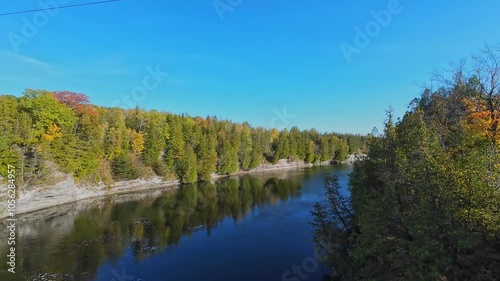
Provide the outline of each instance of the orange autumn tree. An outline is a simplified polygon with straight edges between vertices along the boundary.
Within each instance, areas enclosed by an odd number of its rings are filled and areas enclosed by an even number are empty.
[[[470,77],[469,81],[470,90],[478,94],[476,97],[469,97],[461,99],[466,109],[466,117],[462,125],[477,137],[486,139],[492,144],[492,148],[496,149],[500,139],[499,129],[500,115],[500,55],[500,45],[495,46],[485,46],[481,53],[472,56],[472,67],[467,71],[474,74]]]
[[[499,97],[494,97],[492,103],[490,103],[486,100],[467,98],[463,98],[462,101],[466,108],[466,118],[462,122],[463,126],[477,138],[486,138],[496,144],[500,143],[500,134],[499,130],[500,116],[500,111],[498,107],[492,106],[488,104],[496,104],[500,101]]]

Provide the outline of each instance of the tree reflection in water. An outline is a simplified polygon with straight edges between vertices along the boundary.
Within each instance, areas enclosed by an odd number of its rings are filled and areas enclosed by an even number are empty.
[[[17,246],[18,256],[16,269],[19,280],[88,280],[94,278],[98,268],[107,262],[114,264],[130,249],[137,260],[143,260],[173,245],[179,244],[183,236],[189,236],[194,232],[204,230],[208,236],[225,219],[230,217],[237,222],[253,211],[267,204],[289,199],[299,194],[300,182],[289,179],[267,178],[247,175],[237,178],[225,178],[212,183],[205,183],[184,185],[177,190],[164,192],[156,197],[152,196],[132,201],[118,203],[105,200],[101,205],[80,212],[75,215],[70,227],[65,234],[58,233],[60,229],[43,230],[39,228],[48,223],[58,225],[54,220],[68,220],[63,216],[52,218],[45,218],[29,226],[35,237],[19,233]],[[11,275],[2,270],[0,280],[13,280]],[[2,246],[1,253],[4,257],[8,249]]]

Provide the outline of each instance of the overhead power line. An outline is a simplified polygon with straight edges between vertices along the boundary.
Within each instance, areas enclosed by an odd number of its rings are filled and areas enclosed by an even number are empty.
[[[68,8],[76,7],[93,5],[102,4],[113,2],[117,2],[121,0],[104,0],[106,1],[102,1],[83,3],[70,5],[60,6],[48,8],[43,8],[30,10],[18,11],[14,12],[0,13],[0,16],[5,16],[19,14],[30,13],[40,11],[54,10]]]

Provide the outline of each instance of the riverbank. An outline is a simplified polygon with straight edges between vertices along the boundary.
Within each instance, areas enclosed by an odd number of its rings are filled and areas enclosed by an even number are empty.
[[[178,180],[170,181],[166,181],[159,177],[155,177],[147,179],[140,179],[128,181],[115,182],[111,187],[106,187],[103,183],[96,186],[79,186],[71,176],[66,175],[58,183],[51,185],[34,187],[29,190],[19,189],[16,204],[15,214],[23,214],[38,211],[47,208],[75,202],[88,199],[126,193],[139,192],[145,190],[157,188],[162,188],[171,189],[178,188],[181,184]],[[310,167],[317,165],[331,165],[329,161],[316,164],[305,163],[300,161],[293,161],[281,160],[276,164],[263,164],[255,169],[246,171],[242,171],[229,175],[211,175],[213,180],[230,176],[234,176],[252,173],[262,173],[280,170]],[[3,195],[0,204],[0,218],[7,217],[7,198]],[[7,184],[0,184],[1,190],[7,190]],[[349,161],[344,162],[349,164]]]
[[[369,156],[366,154],[351,154],[349,155],[348,155],[347,159],[342,162],[342,163],[352,165],[356,162],[359,161],[366,159]]]

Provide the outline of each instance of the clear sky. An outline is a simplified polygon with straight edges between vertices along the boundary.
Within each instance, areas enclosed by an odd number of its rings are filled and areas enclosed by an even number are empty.
[[[402,116],[412,98],[419,96],[421,85],[429,81],[432,70],[446,68],[449,62],[468,57],[486,44],[500,43],[500,0],[471,1],[467,0],[444,1],[402,0],[340,0],[175,0],[165,1],[123,0],[118,2],[56,10],[48,14],[44,12],[0,16],[0,93],[19,95],[27,88],[72,91],[87,94],[93,103],[106,106],[117,105],[124,107],[136,106],[202,116],[213,115],[238,122],[249,121],[253,126],[315,128],[321,131],[369,133],[375,125],[380,128],[385,118],[385,110],[392,105],[397,116]],[[57,0],[0,0],[0,14],[40,8],[45,3],[57,3]],[[58,0],[65,5],[93,2],[99,0]],[[366,38],[356,38],[356,27],[369,33]],[[371,23],[376,17],[373,13],[381,11],[378,24]],[[346,57],[346,49],[353,53]]]

